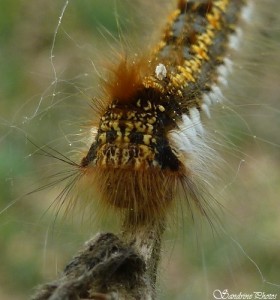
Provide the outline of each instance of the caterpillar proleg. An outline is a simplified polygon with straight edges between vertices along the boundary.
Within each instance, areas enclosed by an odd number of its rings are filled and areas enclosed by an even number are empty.
[[[101,75],[100,96],[91,91],[86,93],[89,98],[94,97],[90,104],[87,132],[86,145],[73,160],[69,160],[70,155],[58,156],[66,162],[71,171],[59,175],[70,180],[54,202],[72,213],[74,206],[89,206],[85,210],[94,220],[96,211],[102,210],[104,218],[112,212],[136,233],[138,228],[146,224],[153,225],[173,216],[172,211],[186,202],[188,207],[181,207],[184,212],[199,210],[211,223],[216,221],[213,207],[216,192],[225,195],[222,204],[234,211],[227,214],[228,221],[233,223],[236,215],[241,218],[245,215],[258,219],[260,214],[252,214],[248,207],[262,207],[273,201],[267,190],[262,189],[261,181],[252,189],[237,190],[235,183],[241,177],[245,186],[249,185],[251,178],[260,173],[261,157],[254,155],[262,142],[263,119],[271,122],[271,132],[277,129],[277,97],[266,106],[271,112],[266,119],[264,105],[273,97],[268,91],[272,89],[273,69],[277,71],[278,62],[276,42],[279,29],[276,13],[271,12],[273,7],[279,7],[275,1],[175,1],[170,5],[170,12],[167,19],[161,20],[162,28],[156,24],[148,30],[157,32],[160,38],[150,47],[143,44],[136,56],[132,49],[117,51],[118,60],[110,65],[107,76]],[[252,255],[253,251],[238,242],[234,245],[246,259],[240,262],[246,267],[238,268],[238,264],[228,263],[224,277],[216,269],[211,273],[211,263],[222,253],[220,244],[211,250],[201,249],[209,264],[190,269],[191,275],[180,275],[180,260],[176,256],[174,269],[166,267],[166,260],[164,256],[163,277],[170,292],[159,294],[159,298],[169,299],[177,292],[176,284],[169,281],[175,271],[180,287],[177,299],[193,298],[202,299],[211,298],[214,289],[241,291],[260,287],[258,280],[267,287],[267,282],[278,283],[277,272],[265,271],[266,264]],[[67,98],[76,87],[78,91],[81,85],[66,79],[72,90],[66,92],[59,86],[64,70],[56,73],[54,82],[59,83],[53,92],[51,87],[41,101],[37,101],[33,110],[28,114],[24,124],[35,123],[39,129],[41,115],[49,115],[43,109],[45,103],[53,111],[60,108],[58,98],[67,103],[59,116],[66,118],[68,102]],[[219,160],[220,147],[237,159],[232,165],[233,173],[221,189],[215,186],[213,198],[210,192],[213,177]],[[69,32],[68,23],[64,18],[72,14],[73,3],[69,2],[62,16],[57,39],[65,37],[85,53],[78,36]],[[276,133],[263,144],[275,150],[276,158],[279,141]],[[254,165],[258,172],[248,172],[250,157],[256,157]],[[71,135],[65,134],[62,128],[63,141],[72,144]],[[98,58],[91,57],[91,67],[96,73],[95,62]],[[250,272],[254,274],[250,284],[246,282]],[[277,165],[276,160],[266,158],[271,165]],[[233,123],[233,131],[227,128],[226,122]],[[54,54],[53,63],[59,65],[59,61]],[[188,240],[188,231],[185,236],[191,248],[193,241]],[[56,149],[56,141],[54,137],[51,148]],[[56,184],[61,178],[53,176],[53,180]],[[254,223],[250,223],[252,236],[254,232]],[[249,258],[256,262],[257,269],[250,262]],[[181,261],[195,260],[200,260],[192,257]],[[199,274],[207,280],[197,280]],[[76,65],[77,58],[68,65]],[[51,151],[44,147],[46,156]],[[255,129],[251,116],[257,124]],[[247,135],[246,143],[241,137]],[[71,127],[80,128],[78,123]],[[247,148],[242,148],[241,143],[245,144]],[[239,285],[243,278],[244,286]],[[221,122],[220,128],[215,122]],[[244,224],[244,231],[249,230]],[[230,238],[237,241],[230,233]],[[190,286],[194,287],[193,295]],[[28,131],[23,124],[22,129]],[[267,234],[263,239],[267,242]],[[138,2],[132,5],[138,7]],[[53,25],[58,23],[56,18]],[[52,195],[47,198],[56,198]]]

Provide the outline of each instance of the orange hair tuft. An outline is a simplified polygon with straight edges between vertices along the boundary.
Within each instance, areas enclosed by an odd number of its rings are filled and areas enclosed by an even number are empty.
[[[109,97],[109,101],[115,100],[120,103],[126,103],[130,102],[131,98],[142,88],[143,84],[143,78],[147,67],[147,63],[144,63],[144,58],[140,59],[131,61],[126,57],[123,57],[118,65],[114,68],[110,68],[109,80],[104,83],[104,88],[105,94]]]

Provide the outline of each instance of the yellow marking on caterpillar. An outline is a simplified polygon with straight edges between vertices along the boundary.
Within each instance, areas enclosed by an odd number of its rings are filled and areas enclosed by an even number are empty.
[[[101,144],[105,144],[106,142],[106,133],[102,133],[102,135],[101,133],[98,139],[98,140]]]
[[[152,138],[152,135],[143,135],[143,140],[144,144],[149,145],[150,145],[150,142]]]

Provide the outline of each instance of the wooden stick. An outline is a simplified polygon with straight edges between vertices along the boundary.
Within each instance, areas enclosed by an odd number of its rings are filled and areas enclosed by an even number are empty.
[[[87,241],[83,249],[67,264],[61,277],[54,281],[41,286],[32,298],[34,300],[94,299],[99,300],[131,299],[150,300],[156,298],[156,284],[158,263],[160,258],[161,246],[161,238],[165,228],[164,223],[134,226],[129,226],[129,218],[127,218],[123,226],[123,233],[119,236],[109,233],[104,233],[98,234],[92,239]]]

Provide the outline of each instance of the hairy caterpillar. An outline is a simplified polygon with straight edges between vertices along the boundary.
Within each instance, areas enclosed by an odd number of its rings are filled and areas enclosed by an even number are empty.
[[[226,84],[226,74],[231,70],[231,61],[225,57],[229,48],[237,48],[238,32],[236,25],[242,15],[244,20],[248,15],[247,11],[241,12],[245,1],[224,1],[189,2],[179,1],[176,9],[170,16],[161,40],[156,47],[145,56],[135,59],[130,59],[125,56],[112,72],[112,76],[104,85],[104,98],[99,100],[99,105],[104,106],[101,112],[98,126],[91,130],[95,133],[92,145],[78,167],[80,173],[81,181],[85,181],[87,187],[95,187],[95,196],[87,191],[91,198],[100,197],[100,203],[131,213],[131,224],[152,222],[156,219],[164,218],[180,188],[184,193],[186,198],[190,197],[202,213],[206,214],[207,204],[203,203],[200,192],[203,188],[203,183],[207,181],[207,169],[211,169],[211,158],[214,154],[203,140],[203,129],[200,119],[200,112],[204,111],[209,116],[209,104],[223,100],[219,84]]]
[[[158,66],[157,63],[154,69],[152,69],[152,70],[153,75],[156,68]],[[236,48],[237,45],[236,42],[235,44],[233,40],[233,46],[234,44]],[[160,75],[165,72],[159,72],[159,76]],[[150,213],[150,217],[151,216],[154,214]],[[262,5],[258,5],[261,6],[263,9],[264,4],[262,7]],[[66,200],[67,202],[67,199]]]

